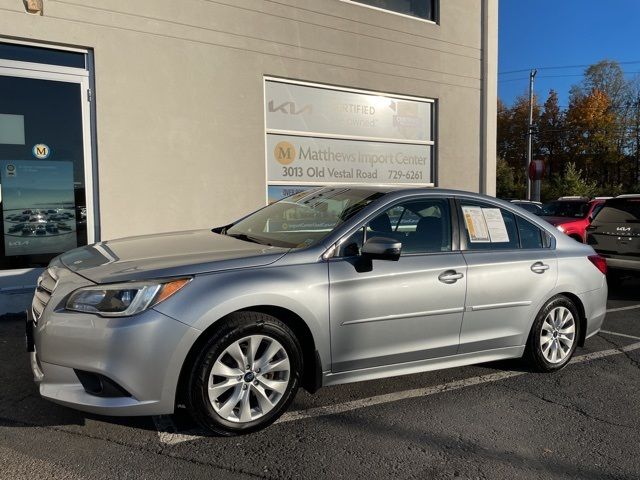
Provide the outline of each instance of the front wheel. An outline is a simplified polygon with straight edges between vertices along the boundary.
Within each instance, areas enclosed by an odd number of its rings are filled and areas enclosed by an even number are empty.
[[[580,331],[580,325],[578,311],[574,303],[566,297],[558,296],[553,298],[542,308],[533,324],[526,347],[526,355],[534,368],[539,371],[546,372],[556,371],[564,367],[570,360],[576,349]]]
[[[252,432],[264,428],[275,421],[286,409],[295,396],[299,385],[302,368],[302,359],[300,346],[293,332],[283,323],[270,315],[254,312],[238,312],[223,320],[217,332],[209,339],[194,363],[187,387],[187,408],[198,423],[218,434],[227,436]]]

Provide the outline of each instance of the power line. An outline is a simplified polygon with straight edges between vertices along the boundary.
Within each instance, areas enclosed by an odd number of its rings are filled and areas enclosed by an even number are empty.
[[[553,78],[576,77],[583,77],[585,74],[563,74],[559,75],[542,75],[536,78]],[[503,79],[498,80],[498,82],[509,82],[523,80],[528,80],[530,77],[517,77],[519,78]],[[640,71],[635,71],[631,72],[623,72],[623,75],[635,75],[640,74]]]
[[[586,68],[591,66],[594,64],[584,64],[580,65],[572,65],[554,66],[540,67],[536,67],[537,70],[548,70],[561,69],[582,68]],[[529,72],[532,68],[523,69],[515,70],[500,72],[497,74],[504,75],[514,73],[518,73]],[[633,61],[628,61],[620,62],[612,61],[620,65],[640,64],[640,60],[635,60]]]

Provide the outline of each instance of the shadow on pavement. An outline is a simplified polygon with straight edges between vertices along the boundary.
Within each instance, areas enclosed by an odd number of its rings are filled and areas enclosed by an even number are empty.
[[[589,480],[599,480],[612,477],[611,472],[606,469],[598,470],[578,462],[570,463],[563,458],[556,455],[546,457],[541,446],[539,455],[535,455],[535,445],[529,446],[530,455],[516,452],[515,449],[501,450],[484,446],[479,442],[463,438],[464,433],[455,431],[455,419],[451,419],[450,426],[453,430],[450,435],[436,433],[431,429],[420,430],[421,423],[408,419],[407,423],[394,422],[392,427],[385,423],[384,417],[367,416],[366,420],[350,415],[323,417],[323,420],[337,425],[342,429],[354,432],[360,432],[362,437],[384,438],[387,443],[391,435],[395,439],[390,442],[398,450],[406,447],[400,445],[401,441],[411,443],[426,453],[428,448],[432,450],[443,450],[445,453],[435,453],[439,457],[444,456],[448,457],[442,469],[425,471],[425,479],[452,475],[446,464],[468,465],[471,471],[458,473],[454,478],[484,478],[488,474],[490,478],[509,478],[509,470],[520,478],[527,471],[536,474],[541,478],[556,477],[560,471],[564,477]],[[477,435],[482,439],[483,420],[479,419]],[[636,477],[615,475],[615,478],[631,480]],[[464,429],[474,428],[471,424],[465,423]],[[516,428],[515,424],[508,428]]]
[[[624,301],[640,301],[640,275],[630,276],[624,277],[619,285],[613,285],[609,282],[609,300]]]

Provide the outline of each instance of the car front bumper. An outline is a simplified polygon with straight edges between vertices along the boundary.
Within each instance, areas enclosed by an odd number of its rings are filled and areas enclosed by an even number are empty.
[[[33,324],[33,350],[30,354],[32,371],[42,397],[59,404],[93,413],[120,416],[168,414],[174,411],[176,391],[181,368],[188,352],[200,331],[152,309],[131,317],[117,318],[104,318],[96,315],[67,311],[60,307],[66,298],[68,289],[57,287],[42,315]],[[105,378],[123,390],[124,394],[106,395],[92,393],[81,382],[78,372],[101,378]]]

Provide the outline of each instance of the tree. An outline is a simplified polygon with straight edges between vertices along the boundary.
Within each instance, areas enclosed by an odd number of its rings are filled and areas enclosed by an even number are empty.
[[[570,162],[566,166],[564,171],[560,174],[554,175],[551,180],[545,187],[543,197],[548,200],[554,198],[571,195],[587,197],[594,197],[598,192],[598,188],[595,181],[588,181],[583,177],[583,173],[574,163]]]
[[[507,162],[503,159],[498,157],[496,167],[496,195],[500,198],[524,198],[525,188],[523,183],[516,183],[515,179],[514,168]]]
[[[498,155],[515,168],[523,167],[526,158],[529,109],[529,102],[528,97],[520,96],[516,100],[513,106],[509,108],[505,107],[502,102],[498,102],[498,112],[497,133]],[[534,107],[533,111],[534,125],[538,121],[540,113],[540,108],[537,102],[537,98],[534,96],[533,103]]]
[[[589,178],[599,178],[602,184],[613,181],[612,175],[616,171],[610,167],[616,164],[619,158],[618,140],[616,136],[618,127],[616,117],[610,107],[610,99],[605,93],[599,90],[594,90],[587,94],[573,97],[566,114],[566,119],[568,146],[568,153],[573,162],[579,165]]]
[[[534,95],[533,116],[534,125],[533,148],[533,158],[540,158],[546,161],[548,173],[542,184],[543,195],[548,197],[568,194],[562,182],[567,174],[570,180],[579,172],[579,177],[590,187],[597,184],[599,194],[610,195],[620,192],[635,191],[640,187],[640,76],[635,79],[627,80],[620,65],[616,61],[603,60],[585,69],[583,79],[571,88],[569,105],[566,109],[560,108],[557,92],[550,90],[543,106],[539,106]],[[498,182],[503,196],[520,196],[526,184],[525,165],[527,142],[529,104],[528,96],[524,95],[517,98],[511,106],[498,102],[498,123],[497,154],[505,163],[501,164]],[[568,170],[570,162],[574,166]]]
[[[540,116],[535,139],[539,144],[540,150],[545,159],[549,176],[564,170],[565,126],[565,121],[564,114],[561,110],[558,104],[558,96],[556,90],[549,90],[549,95],[544,104],[544,109]]]
[[[610,99],[611,105],[614,109],[618,109],[626,102],[629,91],[629,86],[624,77],[624,72],[618,62],[605,59],[590,66],[585,70],[584,77],[582,84],[579,88],[582,92],[587,93],[595,91],[603,92]]]

